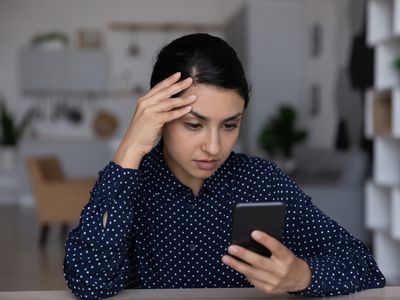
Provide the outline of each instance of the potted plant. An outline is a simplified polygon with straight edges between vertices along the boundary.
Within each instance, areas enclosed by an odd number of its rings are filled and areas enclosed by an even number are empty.
[[[400,56],[398,56],[393,60],[392,65],[392,66],[396,71],[400,71]]]
[[[10,170],[14,168],[16,159],[16,148],[23,134],[33,115],[32,111],[28,112],[22,119],[18,124],[14,117],[8,109],[4,100],[0,100],[0,165],[2,169],[6,170]]]
[[[277,163],[285,172],[290,173],[294,171],[295,167],[295,162],[293,156],[294,147],[305,140],[307,136],[306,130],[296,129],[297,112],[290,105],[284,104],[279,107],[277,112],[266,124],[262,129],[259,138],[259,143],[262,149],[267,153],[269,157]]]
[[[34,47],[38,48],[54,50],[66,49],[69,43],[69,39],[68,37],[65,33],[61,32],[53,31],[55,32],[50,32],[46,33],[38,34],[33,37],[31,41],[31,45]]]

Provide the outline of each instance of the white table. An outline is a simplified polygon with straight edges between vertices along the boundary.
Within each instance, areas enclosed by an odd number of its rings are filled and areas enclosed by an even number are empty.
[[[301,300],[332,299],[338,300],[353,299],[375,300],[382,299],[400,299],[400,287],[385,287],[387,288],[369,290],[351,295],[335,297],[315,298],[306,298],[287,295],[277,296],[272,296],[266,295],[255,289],[238,289],[234,288],[230,289],[170,289],[124,290],[115,296],[107,299],[118,300],[129,300],[160,299],[170,300],[179,299],[208,300],[225,299],[237,300],[252,299],[270,299],[289,300],[297,299]],[[68,300],[77,299],[68,291],[19,291],[17,292],[0,292],[0,300],[6,300]]]

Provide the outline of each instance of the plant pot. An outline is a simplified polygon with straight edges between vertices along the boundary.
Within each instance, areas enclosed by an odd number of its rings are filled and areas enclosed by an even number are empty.
[[[14,170],[16,165],[17,159],[17,148],[12,146],[1,146],[0,149],[0,170],[5,171],[10,171]]]

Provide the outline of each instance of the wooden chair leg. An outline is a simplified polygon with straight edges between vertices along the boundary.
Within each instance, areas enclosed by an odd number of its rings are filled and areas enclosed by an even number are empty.
[[[49,226],[50,225],[44,224],[42,226],[41,224],[40,232],[39,243],[40,247],[44,247],[46,245],[48,236]]]

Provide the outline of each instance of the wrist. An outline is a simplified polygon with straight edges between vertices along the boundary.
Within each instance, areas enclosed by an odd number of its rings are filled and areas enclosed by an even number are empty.
[[[125,146],[122,142],[121,144],[118,148],[112,160],[123,168],[138,169],[141,161],[144,155],[143,153],[136,148],[132,146]]]
[[[298,273],[297,278],[296,282],[297,282],[296,286],[290,291],[288,292],[300,292],[307,289],[311,284],[312,282],[312,273],[310,268],[307,262],[299,258],[296,259],[298,259],[298,263],[299,265],[297,269],[298,270],[297,275]]]

